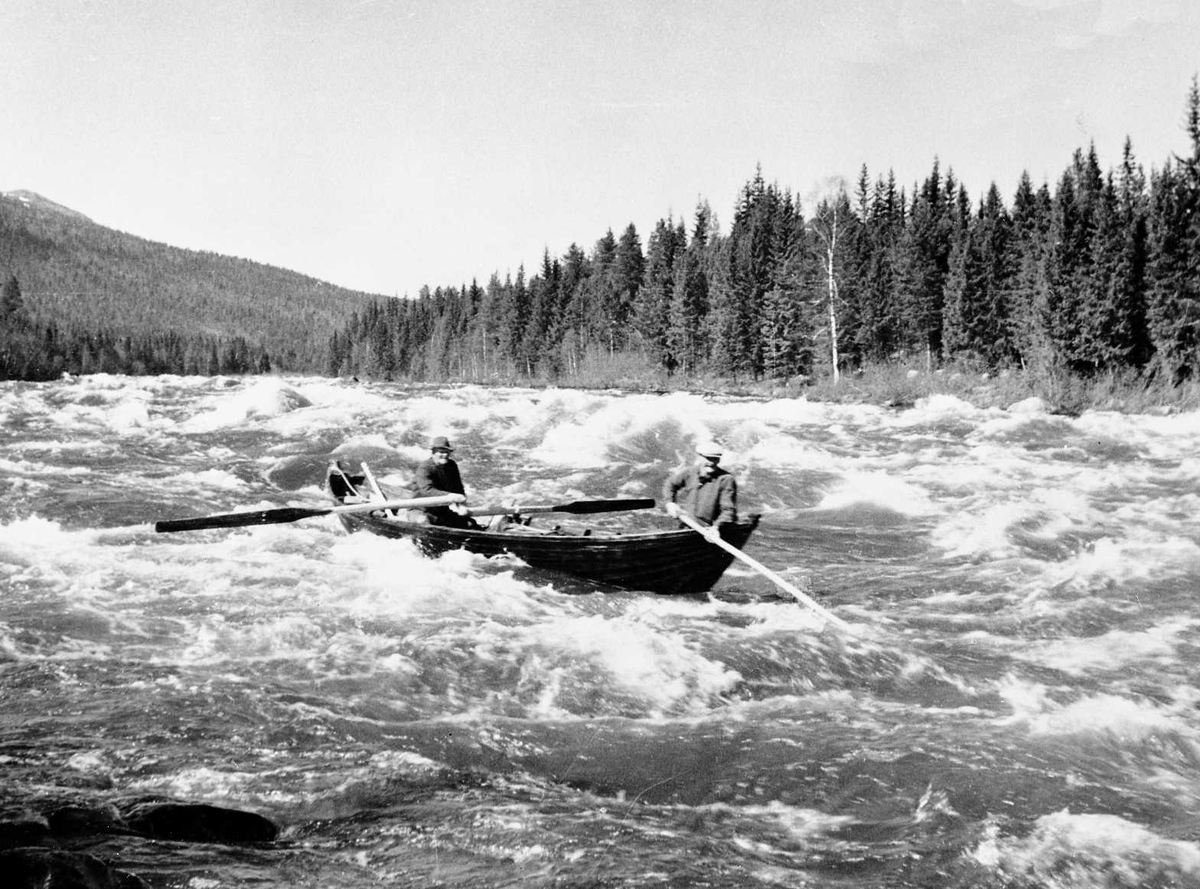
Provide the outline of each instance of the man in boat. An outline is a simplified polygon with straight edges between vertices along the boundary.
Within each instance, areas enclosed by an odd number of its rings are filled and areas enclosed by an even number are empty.
[[[431,441],[429,458],[418,466],[415,475],[414,486],[416,497],[435,497],[450,494],[466,495],[457,462],[451,456],[453,450],[447,436],[436,436]],[[476,529],[480,526],[472,519],[466,507],[460,503],[447,506],[430,507],[425,509],[426,517],[431,524],[462,528]]]
[[[737,522],[737,486],[735,477],[719,466],[723,453],[721,446],[711,440],[699,444],[696,449],[697,458],[694,464],[669,476],[663,485],[662,496],[667,513],[675,518],[683,511],[702,524],[713,526],[719,534],[725,526]]]

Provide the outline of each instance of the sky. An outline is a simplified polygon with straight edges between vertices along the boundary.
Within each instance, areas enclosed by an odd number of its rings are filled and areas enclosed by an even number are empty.
[[[416,296],[422,287],[457,286],[540,269],[544,252],[561,257],[573,243],[589,252],[609,229],[618,237],[632,222],[644,246],[659,219],[691,220],[700,201],[708,202],[726,233],[739,192],[760,168],[765,179],[807,201],[843,178],[851,190],[864,163],[872,181],[891,172],[909,191],[940,163],[978,200],[994,181],[1009,202],[1023,170],[1053,187],[1077,150],[1094,144],[1103,170],[1118,167],[1126,137],[1148,171],[1189,148],[1183,118],[1187,92],[1200,66],[1200,2],[1185,0],[449,0],[0,0],[0,191],[31,190],[106,225],[153,241],[252,259],[371,293]]]

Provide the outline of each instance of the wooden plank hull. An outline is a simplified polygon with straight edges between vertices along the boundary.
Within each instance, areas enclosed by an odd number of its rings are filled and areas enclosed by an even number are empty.
[[[504,531],[469,530],[414,522],[371,513],[352,513],[337,515],[348,532],[368,532],[386,538],[412,540],[423,553],[433,557],[451,550],[461,549],[489,557],[508,553],[535,568],[555,572],[615,588],[666,594],[693,594],[708,591],[720,578],[734,557],[690,529],[628,533],[595,532],[584,534],[533,532],[517,524]],[[724,539],[741,549],[757,526],[758,516],[727,528]],[[339,484],[330,484],[331,491],[338,492]]]

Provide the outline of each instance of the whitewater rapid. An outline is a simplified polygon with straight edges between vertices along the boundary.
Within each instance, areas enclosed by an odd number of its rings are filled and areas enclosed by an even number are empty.
[[[1200,414],[1054,416],[1036,399],[993,410],[938,396],[905,410],[784,400],[488,387],[408,387],[321,378],[90,377],[0,388],[0,691],[5,702],[0,749],[3,804],[28,809],[53,796],[99,803],[137,793],[232,805],[264,814],[283,827],[282,842],[269,849],[156,853],[106,840],[105,850],[165,885],[376,885],[1151,886],[1200,886],[1197,584],[1200,579]],[[499,503],[652,496],[700,438],[721,440],[745,509],[764,516],[746,551],[849,623],[853,633],[818,628],[809,612],[747,566],[735,563],[710,596],[683,599],[587,591],[568,580],[460,552],[427,560],[411,544],[345,533],[332,516],[273,526],[155,535],[149,525],[159,519],[328,502],[320,483],[329,460],[367,461],[384,486],[404,488],[435,434],[452,438],[472,502]],[[597,517],[631,527],[655,515]]]

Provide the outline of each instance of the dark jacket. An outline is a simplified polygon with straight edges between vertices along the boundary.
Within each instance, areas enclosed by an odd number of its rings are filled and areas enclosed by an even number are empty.
[[[702,480],[696,467],[689,467],[673,474],[664,483],[662,493],[663,502],[678,502],[683,510],[702,523],[720,525],[737,521],[737,485],[734,476],[719,467],[707,480]]]
[[[416,469],[414,481],[414,490],[417,497],[435,497],[450,494],[465,495],[465,490],[462,482],[457,463],[452,459],[447,460],[445,464],[435,464],[431,458],[422,462]],[[474,522],[468,518],[457,514],[447,506],[427,507],[425,512],[430,521],[434,524],[464,527],[474,526]]]

